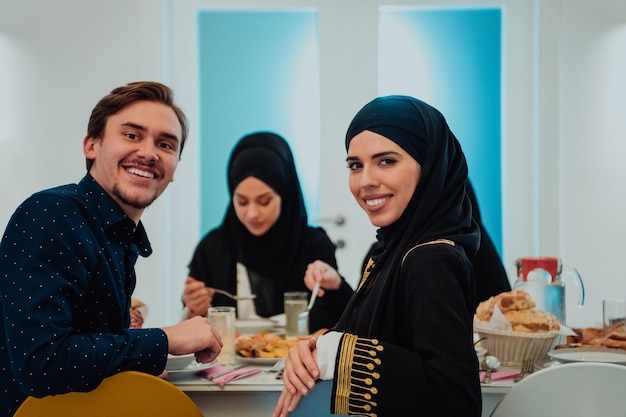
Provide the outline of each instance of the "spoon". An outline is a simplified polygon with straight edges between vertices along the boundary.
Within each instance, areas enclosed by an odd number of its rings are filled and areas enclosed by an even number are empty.
[[[500,361],[494,356],[486,356],[481,363],[481,369],[485,371],[482,381],[482,383],[487,384],[491,383],[491,373],[497,371],[500,367]]]
[[[245,296],[237,296],[230,293],[224,290],[214,288],[210,288],[216,293],[218,293],[226,296],[234,300],[250,300],[256,298],[256,294],[252,294]]]

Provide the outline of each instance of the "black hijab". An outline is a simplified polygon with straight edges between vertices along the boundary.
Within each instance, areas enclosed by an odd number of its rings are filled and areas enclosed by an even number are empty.
[[[476,305],[492,296],[511,290],[510,283],[500,256],[491,238],[483,224],[476,196],[472,185],[468,178],[466,190],[472,206],[472,215],[479,227],[481,235],[480,246],[477,253],[471,260],[474,268],[476,279]]]
[[[398,270],[403,255],[414,245],[437,239],[448,239],[463,247],[470,258],[476,253],[481,235],[472,217],[471,206],[465,191],[468,170],[465,158],[460,145],[440,112],[424,102],[408,96],[394,95],[376,98],[364,106],[353,119],[347,131],[345,143],[347,150],[353,137],[363,131],[368,130],[384,136],[399,145],[421,165],[421,177],[410,201],[402,216],[394,224],[379,228],[377,232],[377,243],[370,254],[375,264],[370,273],[375,273],[383,269],[390,272]]]
[[[288,143],[281,137],[271,132],[258,132],[243,137],[232,150],[228,166],[228,186],[231,200],[223,222],[219,230],[230,252],[236,254],[237,261],[241,262],[251,271],[283,283],[296,274],[302,274],[296,259],[308,222],[303,196],[292,153]],[[281,213],[276,223],[263,236],[254,236],[245,227],[236,216],[232,200],[233,192],[241,181],[251,176],[263,181],[282,197]],[[276,288],[282,288],[279,284]]]

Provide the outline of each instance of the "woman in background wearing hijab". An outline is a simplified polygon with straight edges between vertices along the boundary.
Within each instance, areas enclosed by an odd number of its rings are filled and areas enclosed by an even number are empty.
[[[354,291],[337,272],[335,246],[322,228],[309,226],[302,193],[291,149],[283,137],[267,132],[257,132],[243,137],[233,148],[228,165],[228,186],[231,200],[222,224],[208,233],[197,246],[190,265],[183,296],[186,316],[205,315],[210,305],[236,306],[238,317],[270,317],[284,312],[284,291],[311,291],[316,281],[322,282],[319,296],[309,316],[309,328],[311,332],[334,325]],[[256,299],[236,301],[214,292],[213,288],[240,295],[256,294]]]
[[[346,143],[350,190],[377,230],[377,244],[372,248],[358,288],[335,327],[323,335],[297,344],[289,353],[283,376],[285,387],[275,409],[274,417],[288,415],[315,384],[317,379],[332,380],[330,410],[332,414],[379,416],[481,416],[481,395],[477,359],[473,345],[474,275],[470,258],[478,250],[480,235],[476,223],[472,221],[471,206],[466,193],[467,167],[461,147],[440,112],[423,102],[408,96],[387,96],[374,99],[356,114],[347,131]]]

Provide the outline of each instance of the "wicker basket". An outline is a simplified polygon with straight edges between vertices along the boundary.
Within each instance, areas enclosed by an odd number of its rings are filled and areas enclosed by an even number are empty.
[[[531,359],[535,362],[546,358],[548,353],[554,346],[556,339],[559,335],[559,331],[532,333],[528,333],[499,330],[495,330],[481,325],[480,322],[474,322],[474,331],[482,338],[487,338],[479,343],[486,348],[489,355],[496,356],[499,360],[502,367],[517,368],[521,367],[525,359]]]

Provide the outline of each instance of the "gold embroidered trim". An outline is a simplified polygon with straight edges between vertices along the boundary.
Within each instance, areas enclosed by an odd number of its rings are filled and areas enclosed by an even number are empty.
[[[442,243],[450,245],[455,246],[455,242],[447,239],[439,239],[435,240],[419,244],[412,247],[407,251],[403,257],[401,262],[401,266],[403,266],[405,260],[410,253],[415,249],[422,246],[434,244],[438,244]]]
[[[359,338],[355,335],[345,334],[342,340],[338,359],[337,380],[335,395],[335,408],[334,413],[347,415],[354,414],[365,415],[371,417],[376,417],[375,408],[377,406],[376,397],[379,391],[377,386],[381,375],[378,369],[381,364],[381,359],[377,356],[385,349],[379,343],[377,339],[371,339]]]
[[[374,259],[370,258],[363,273],[363,275],[359,284],[357,291],[361,288],[368,278],[374,266]]]
[[[412,247],[405,253],[401,261],[401,266],[403,266],[405,260],[409,254],[415,249],[422,246],[434,244],[438,244],[442,243],[451,245],[455,247],[455,242],[451,240],[445,239],[438,239],[435,240],[419,244]],[[370,258],[363,273],[363,275],[359,284],[357,290],[361,289],[369,277],[372,269],[374,268],[374,259]]]

